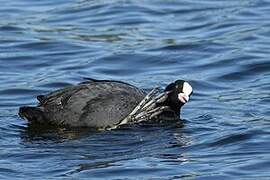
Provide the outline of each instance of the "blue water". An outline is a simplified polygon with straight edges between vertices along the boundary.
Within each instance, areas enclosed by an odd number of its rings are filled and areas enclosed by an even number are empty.
[[[270,179],[270,20],[270,2],[261,0],[189,0],[175,1],[147,0],[143,1],[131,0],[57,0],[28,1],[16,0],[0,0],[0,167],[0,179],[77,179],[82,178],[125,179],[245,179]],[[182,115],[184,127],[158,125],[126,128],[101,132],[92,132],[88,130],[32,129],[17,114],[19,105],[36,105],[36,96],[82,81],[84,77],[121,80],[137,86],[147,91],[156,86],[163,86],[177,79],[189,80],[195,90],[190,102],[183,108]]]

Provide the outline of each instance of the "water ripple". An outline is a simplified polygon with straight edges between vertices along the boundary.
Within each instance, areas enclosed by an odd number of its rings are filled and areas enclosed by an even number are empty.
[[[118,0],[90,1],[86,0],[70,1],[54,1],[50,0],[38,1],[22,1],[16,0],[1,3],[0,12],[1,19],[0,26],[0,147],[0,179],[23,179],[47,177],[47,179],[66,178],[140,179],[169,179],[190,178],[237,179],[241,178],[252,179],[267,179],[269,175],[269,135],[270,117],[269,104],[270,96],[269,32],[269,2],[253,0],[203,1],[196,0],[186,1],[154,1]],[[36,105],[36,95],[42,94],[83,81],[87,77],[102,79],[113,79],[126,81],[147,91],[157,86],[163,87],[176,79],[187,79],[195,90],[190,102],[182,110],[182,125],[153,125],[130,126],[112,131],[98,132],[87,129],[69,129],[31,126],[17,116],[18,107],[24,105]]]

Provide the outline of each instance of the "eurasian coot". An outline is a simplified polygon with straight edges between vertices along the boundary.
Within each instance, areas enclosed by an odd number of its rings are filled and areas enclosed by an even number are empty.
[[[192,87],[186,82],[182,80],[178,80],[168,85],[165,89],[163,93],[158,94],[158,90],[156,88],[146,95],[143,91],[136,87],[125,82],[109,80],[102,80],[88,79],[88,81],[79,84],[55,91],[46,95],[37,96],[39,103],[36,107],[30,107],[28,106],[20,107],[19,112],[20,117],[27,119],[29,123],[46,124],[59,126],[78,127],[89,127],[101,129],[118,127],[123,124],[140,122],[143,121],[150,121],[153,119],[168,117],[172,117],[179,120],[181,107],[188,101],[190,96],[192,93]]]

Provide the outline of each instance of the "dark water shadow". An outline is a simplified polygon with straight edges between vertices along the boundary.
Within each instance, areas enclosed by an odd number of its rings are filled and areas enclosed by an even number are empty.
[[[47,143],[51,142],[52,143],[59,143],[67,141],[81,139],[91,137],[91,136],[104,133],[109,134],[111,133],[112,135],[119,132],[128,134],[128,132],[138,132],[142,131],[142,133],[151,129],[158,129],[162,128],[164,129],[181,128],[185,126],[179,119],[179,122],[164,122],[160,123],[156,122],[152,122],[132,124],[127,124],[112,130],[99,130],[94,128],[86,127],[61,127],[52,125],[44,124],[30,124],[30,123],[25,126],[19,126],[21,132],[20,137],[21,135],[22,142],[35,143],[43,143],[41,142]]]
[[[59,143],[67,141],[72,140],[80,139],[86,137],[99,133],[100,131],[97,130],[92,128],[74,128],[60,127],[49,125],[31,124],[27,124],[27,126],[23,127],[23,128],[20,135],[23,143],[50,143],[48,142],[54,143]]]

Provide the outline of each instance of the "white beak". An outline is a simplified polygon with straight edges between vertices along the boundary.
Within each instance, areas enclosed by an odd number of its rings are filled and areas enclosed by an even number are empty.
[[[178,99],[184,104],[188,102],[189,101],[189,97],[192,92],[192,88],[190,84],[186,82],[184,82],[183,87],[183,92],[179,93],[178,95]]]
[[[178,99],[184,104],[188,102],[189,100],[189,96],[184,93],[179,93],[178,95]]]

